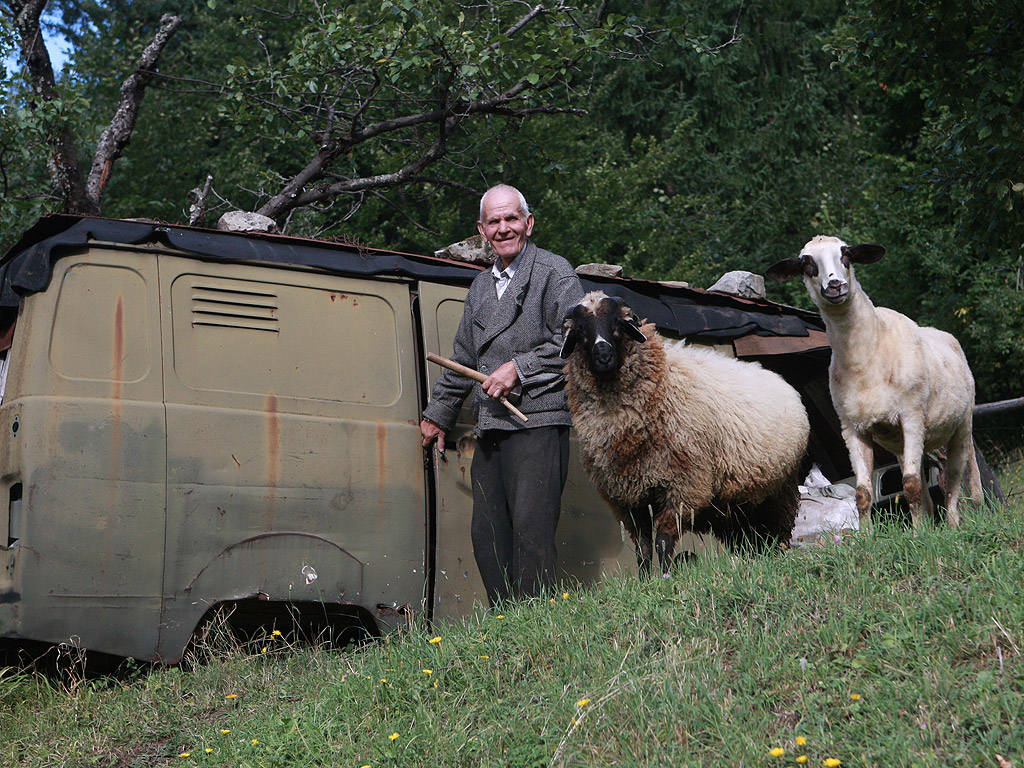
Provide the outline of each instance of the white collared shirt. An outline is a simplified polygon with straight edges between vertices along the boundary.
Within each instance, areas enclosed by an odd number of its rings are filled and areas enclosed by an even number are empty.
[[[492,274],[495,279],[495,286],[498,299],[500,300],[504,292],[511,280],[520,262],[522,255],[525,250],[525,246],[507,268],[500,269],[501,260],[497,257],[492,267]]]

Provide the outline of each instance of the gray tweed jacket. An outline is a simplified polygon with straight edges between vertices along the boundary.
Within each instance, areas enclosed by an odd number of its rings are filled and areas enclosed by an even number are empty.
[[[478,434],[489,429],[514,430],[534,427],[572,424],[564,389],[563,362],[559,356],[564,318],[583,296],[582,285],[572,267],[564,258],[537,247],[529,239],[522,259],[502,297],[498,301],[492,272],[486,269],[474,279],[467,295],[464,312],[455,338],[452,359],[488,375],[509,360],[514,360],[520,373],[524,396],[517,407],[529,418],[525,425],[499,402],[485,395],[480,384],[446,369],[436,382],[422,417],[449,431],[453,427],[465,397],[472,393],[471,407],[477,422],[475,430]]]

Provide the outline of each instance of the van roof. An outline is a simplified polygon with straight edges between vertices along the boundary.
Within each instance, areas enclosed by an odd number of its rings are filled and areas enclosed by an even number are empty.
[[[200,260],[302,266],[339,274],[392,276],[467,286],[482,268],[478,266],[436,257],[354,246],[350,244],[262,233],[238,233],[141,220],[123,220],[56,214],[41,217],[0,260],[0,306],[15,307],[23,296],[47,289],[53,262],[71,249],[80,249],[93,242],[133,245],[164,245]],[[585,290],[601,290],[610,295],[621,297],[635,312],[673,335],[725,341],[754,336],[760,354],[823,351],[829,349],[818,314],[768,301],[748,299],[679,285],[631,278],[581,275]]]

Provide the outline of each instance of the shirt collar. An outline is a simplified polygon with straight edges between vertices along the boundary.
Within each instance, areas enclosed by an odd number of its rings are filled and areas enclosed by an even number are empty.
[[[497,280],[503,271],[507,274],[508,278],[511,280],[521,261],[526,249],[525,243],[520,252],[512,262],[503,270],[502,271],[500,258],[496,258],[492,268],[492,274]]]

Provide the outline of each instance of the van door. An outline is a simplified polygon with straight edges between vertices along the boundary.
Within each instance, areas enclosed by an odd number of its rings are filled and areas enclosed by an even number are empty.
[[[116,654],[152,658],[156,650],[164,544],[164,489],[165,443],[160,356],[160,325],[156,257],[95,245],[55,261],[48,289],[25,297],[10,352],[10,371],[0,415],[4,429],[0,439],[0,482],[10,507],[0,560],[11,587],[0,601],[0,628],[3,634],[55,643],[67,642]]]
[[[434,617],[445,618],[464,614],[476,605],[487,605],[486,594],[473,557],[470,530],[472,510],[471,462],[475,446],[474,421],[467,405],[463,406],[455,427],[447,436],[447,461],[434,461],[436,525]],[[633,546],[609,508],[599,496],[583,470],[578,439],[572,431],[570,442],[570,464],[556,539],[558,554],[558,577],[563,586],[594,583],[610,573],[637,573]],[[424,282],[418,287],[424,351],[451,357],[454,337],[462,316],[466,289]],[[430,362],[427,366],[427,393],[441,372],[440,367]]]
[[[165,576],[166,603],[161,638],[161,651],[173,657],[208,607],[239,600],[332,603],[357,607],[385,627],[394,627],[422,604],[425,588],[426,529],[423,460],[419,437],[415,349],[408,284],[397,280],[348,278],[292,269],[204,262],[167,256],[160,261],[166,365],[168,537]]]
[[[435,618],[449,618],[469,613],[477,605],[487,606],[486,593],[474,559],[470,531],[472,508],[472,489],[469,472],[476,441],[472,431],[474,424],[467,400],[460,412],[455,428],[446,434],[445,460],[434,458],[434,472],[436,531],[433,614]],[[463,313],[466,288],[424,282],[419,285],[419,301],[424,355],[429,352],[451,358],[454,337]],[[434,363],[427,363],[427,397],[442,369]]]

